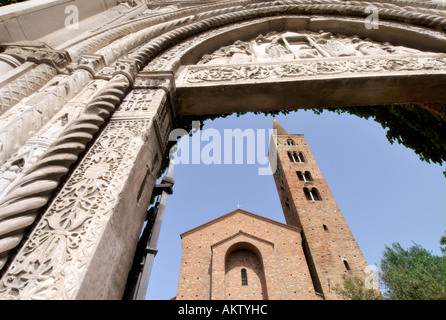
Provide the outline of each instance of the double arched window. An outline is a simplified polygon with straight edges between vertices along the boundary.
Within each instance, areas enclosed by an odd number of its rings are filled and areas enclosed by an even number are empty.
[[[296,163],[300,163],[305,162],[305,159],[302,152],[297,152],[293,151],[295,152],[288,152],[288,156],[291,162]]]
[[[295,144],[294,140],[290,139],[289,138],[286,142],[288,146],[294,146]]]
[[[296,172],[298,177],[299,181],[304,181],[306,182],[313,181],[312,177],[309,171],[305,171],[304,173],[300,171],[298,171]]]
[[[316,188],[312,188],[311,190],[307,188],[304,188],[304,192],[307,200],[312,201],[321,201],[322,199],[319,192]]]

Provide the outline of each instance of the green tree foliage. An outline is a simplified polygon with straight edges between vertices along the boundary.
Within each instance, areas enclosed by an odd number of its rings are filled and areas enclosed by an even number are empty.
[[[376,300],[380,299],[399,300],[446,300],[446,249],[441,247],[443,254],[442,256],[435,256],[429,251],[416,244],[406,250],[398,243],[394,243],[389,247],[386,246],[380,265],[379,280],[383,289],[384,295],[380,296],[377,292],[366,288],[364,278],[347,276],[343,273],[343,281],[342,285],[337,284],[334,289],[337,294],[344,299],[357,300]],[[446,236],[443,236],[440,241],[440,245],[446,245]]]
[[[440,247],[440,250],[444,253],[442,254],[446,254],[446,231],[445,232],[445,236],[442,236],[440,240],[440,245],[445,246],[445,247]]]
[[[446,107],[443,105],[429,104],[431,105],[400,105],[378,106],[367,106],[339,108],[315,109],[315,113],[319,114],[326,110],[340,113],[348,113],[366,119],[370,118],[381,124],[382,128],[387,129],[386,137],[392,145],[395,141],[411,149],[424,161],[441,165],[446,161],[446,140],[444,134],[446,131],[446,118],[444,114]]]
[[[343,280],[342,285],[336,284],[333,288],[336,294],[346,300],[382,300],[383,298],[380,292],[376,290],[370,288],[366,288],[365,281],[364,282],[365,277],[360,277],[356,275],[354,276],[350,276],[346,274],[343,274],[342,277]]]
[[[386,247],[380,267],[380,280],[387,289],[385,294],[388,299],[397,300],[446,300],[446,255],[436,256],[427,250],[416,244],[406,250],[399,243],[395,243],[390,247]]]
[[[15,3],[26,1],[27,0],[0,0],[0,6],[2,6]]]

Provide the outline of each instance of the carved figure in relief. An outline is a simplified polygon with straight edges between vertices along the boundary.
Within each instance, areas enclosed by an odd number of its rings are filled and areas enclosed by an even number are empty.
[[[364,55],[387,55],[390,53],[386,51],[379,45],[374,43],[364,42],[363,42],[356,46],[356,48],[357,50]]]
[[[205,55],[199,64],[222,64],[243,63],[252,61],[253,53],[250,44],[239,40],[232,45],[221,48],[212,54],[210,55]]]
[[[280,38],[276,38],[278,39],[274,39],[271,43],[266,46],[265,51],[269,58],[276,60],[278,59],[285,60],[291,60],[293,59],[293,55],[285,46],[280,43],[279,42]]]
[[[232,45],[223,47],[211,54],[206,55],[200,60],[198,64],[218,65],[219,64],[237,64],[253,62],[296,61],[296,60],[328,57],[361,56],[379,56],[397,54],[417,54],[421,53],[419,50],[397,46],[393,46],[388,43],[382,43],[374,42],[370,39],[361,39],[357,36],[350,37],[340,34],[333,35],[333,34],[322,30],[318,32],[307,31],[295,32],[286,31],[281,33],[273,32],[266,35],[261,34],[253,40],[246,42],[238,40]]]

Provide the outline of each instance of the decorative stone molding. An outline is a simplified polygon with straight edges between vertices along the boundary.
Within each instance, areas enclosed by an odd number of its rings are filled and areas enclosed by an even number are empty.
[[[227,13],[239,16],[239,22],[242,15],[250,14],[248,20],[253,16],[260,17],[268,15],[287,14],[293,14],[345,16],[353,16],[368,17],[364,7],[374,4],[379,8],[379,16],[385,19],[418,25],[422,25],[430,28],[443,30],[446,26],[446,21],[440,9],[438,12],[418,12],[412,8],[432,7],[428,4],[422,4],[411,1],[371,1],[367,2],[351,1],[327,0],[322,4],[316,0],[310,0],[303,3],[299,1],[282,1],[242,0],[230,2],[221,2],[193,7],[163,14],[158,16],[149,16],[127,22],[108,30],[92,35],[67,49],[75,60],[83,54],[94,52],[106,46],[114,41],[124,41],[125,35],[160,25],[161,28],[151,29],[146,38],[132,45],[136,46],[147,41],[152,37],[158,35],[162,32],[167,32],[195,21],[201,21],[211,18],[217,18]]]
[[[199,83],[226,82],[267,79],[271,80],[276,79],[296,78],[312,76],[342,74],[379,72],[382,74],[388,72],[429,71],[439,71],[444,72],[446,69],[446,56],[437,55],[428,57],[400,56],[365,58],[335,59],[320,59],[316,61],[296,61],[292,63],[288,62],[271,64],[253,64],[239,65],[217,66],[189,66],[185,71],[184,80],[188,83]]]
[[[17,59],[10,55],[2,53],[0,53],[0,61],[7,63],[9,65],[14,68],[20,66],[21,64],[21,62],[17,60]]]
[[[2,147],[2,153],[0,153],[0,164],[7,160],[11,156],[35,133],[39,131],[65,104],[85,87],[91,79],[91,75],[86,70],[78,70],[70,75],[58,75],[39,91],[24,99],[12,108],[4,113],[0,118],[0,143]]]
[[[141,181],[147,174],[156,175],[160,159],[165,151],[172,120],[178,111],[175,83],[173,73],[182,56],[190,50],[189,45],[211,37],[226,27],[236,29],[242,24],[258,19],[288,15],[292,16],[349,18],[363,21],[368,15],[364,8],[370,4],[377,5],[379,17],[389,24],[399,24],[437,34],[446,30],[446,21],[441,11],[444,7],[404,0],[358,1],[325,0],[291,1],[238,0],[231,2],[224,1],[153,15],[146,15],[94,33],[64,50],[52,50],[44,45],[26,43],[4,45],[5,52],[19,60],[40,64],[30,72],[0,88],[0,100],[3,112],[39,88],[56,74],[69,70],[70,56],[79,61],[75,71],[110,81],[88,104],[84,112],[74,121],[68,124],[56,140],[39,159],[0,201],[0,269],[3,276],[0,285],[0,298],[45,299],[103,297],[105,289],[101,287],[102,274],[112,274],[115,263],[121,268],[131,257],[131,250],[113,241],[122,252],[115,252],[110,244],[118,227],[123,229],[121,237],[133,237],[130,242],[136,243],[138,226],[125,231],[125,223],[133,223],[133,216],[124,213],[145,210],[145,201],[135,204],[133,199],[120,201],[121,194],[132,196],[143,190],[151,190],[150,183],[146,186]],[[288,79],[359,74],[416,72],[439,73],[444,72],[445,58],[432,55],[421,57],[370,57],[364,58],[274,63],[259,65],[192,66],[186,67],[183,80],[191,87],[223,82],[236,83],[261,81],[271,79],[273,83]],[[63,187],[59,183],[75,163],[77,165]],[[86,285],[79,294],[79,282],[93,280],[90,288]],[[28,239],[24,240],[26,229],[32,225],[36,225]],[[23,164],[18,158],[9,164],[20,169]],[[106,266],[101,266],[99,255],[111,262]],[[120,217],[119,224],[111,225],[116,216]],[[136,73],[146,65],[149,72]],[[133,86],[134,90],[127,97],[126,92]],[[36,217],[42,214],[41,220],[36,223]],[[48,205],[48,209],[44,213],[41,208]],[[99,133],[104,122],[108,125]],[[126,273],[119,269],[119,277]],[[19,249],[17,256],[10,254]],[[85,149],[95,139],[90,149]],[[145,153],[144,160],[138,155]],[[77,159],[85,151],[83,158]],[[61,191],[55,195],[57,187]]]
[[[16,79],[8,83],[2,87],[0,87],[0,115],[15,105],[23,98],[38,90],[57,74],[56,69],[47,64],[41,64],[22,75]]]
[[[64,73],[63,69],[70,63],[71,63],[71,59],[68,52],[64,50],[55,50],[51,48],[45,44],[40,42],[29,42],[24,42],[8,43],[0,45],[0,49],[4,49],[4,53],[14,57],[22,62],[27,61],[33,62],[37,64],[45,63],[50,65],[54,67],[59,73]]]
[[[102,55],[94,54],[85,54],[79,59],[77,68],[75,69],[84,69],[91,73],[93,77],[95,77],[101,69],[105,67],[105,61],[103,56]]]
[[[134,87],[136,89],[142,88],[149,89],[161,89],[165,91],[169,101],[170,112],[172,119],[176,117],[177,107],[178,109],[178,103],[176,95],[176,91],[175,80],[173,72],[169,71],[153,72],[141,71],[138,75],[135,80]]]
[[[78,94],[57,112],[48,123],[44,125],[42,129],[28,139],[25,144],[2,165],[0,167],[0,200],[6,196],[10,189],[14,187],[27,172],[39,159],[44,153],[57,139],[70,122],[77,118],[94,96],[105,84],[105,80],[96,80],[91,82]],[[14,141],[15,137],[8,138]]]
[[[108,264],[122,264],[122,255],[131,258],[132,250],[127,238],[137,238],[137,232],[141,227],[146,209],[144,205],[139,208],[138,216],[134,216],[132,212],[125,214],[119,206],[120,197],[126,194],[127,201],[141,201],[141,194],[137,197],[132,193],[128,193],[128,188],[142,192],[144,201],[148,201],[147,189],[151,189],[148,184],[154,184],[161,154],[154,145],[155,141],[149,138],[155,135],[153,117],[164,117],[165,103],[165,95],[162,90],[149,90],[141,89],[132,91],[126,96],[106,127],[81,161],[57,196],[46,211],[15,259],[11,263],[0,283],[0,299],[89,299],[96,297],[115,299],[120,298],[119,288],[109,288],[110,282],[125,282],[125,267],[121,274],[110,280],[113,275],[112,268],[103,264],[97,266],[104,271],[97,273],[95,268],[85,268],[91,262],[93,250],[107,256]],[[114,78],[114,86],[120,81],[128,84],[127,77],[120,75]],[[112,93],[122,89],[121,84],[118,88],[109,86],[105,93]],[[171,127],[164,127],[163,136],[170,132]],[[135,161],[142,165],[139,169],[134,168]],[[106,236],[108,241],[98,241]],[[148,156],[153,157],[150,162],[146,160]],[[135,181],[129,181],[131,175]],[[140,153],[147,153],[143,158]]]
[[[104,87],[88,105],[83,113],[65,129],[63,133],[21,180],[0,202],[0,269],[3,268],[9,256],[10,251],[18,245],[24,236],[25,229],[34,222],[40,209],[46,204],[57,187],[60,180],[69,170],[70,166],[78,159],[78,155],[86,148],[86,144],[93,139],[94,135],[116,107],[124,96],[129,87],[129,80],[124,75],[117,75]]]
[[[119,59],[115,64],[115,69],[113,73],[113,77],[119,74],[126,76],[130,83],[133,85],[134,80],[137,72],[137,66],[135,61],[134,60],[124,59]]]
[[[20,259],[12,264],[0,286],[0,298],[13,299],[16,294],[22,299],[70,299],[75,292],[88,259],[88,253],[95,244],[98,236],[105,227],[120,187],[120,182],[128,175],[135,152],[142,142],[138,137],[146,124],[144,121],[129,120],[125,121],[113,121],[101,135],[100,143],[96,143],[90,150],[43,218],[36,227],[20,253]]]
[[[23,41],[21,42],[0,44],[0,50],[4,50],[3,54],[12,57],[22,63],[26,61],[36,63],[36,67],[26,72],[16,79],[8,79],[4,81],[6,84],[0,87],[0,114],[12,107],[23,98],[31,94],[40,88],[58,73],[68,74],[67,66],[72,62],[69,53],[64,50],[55,50],[51,48],[44,43],[36,41]]]

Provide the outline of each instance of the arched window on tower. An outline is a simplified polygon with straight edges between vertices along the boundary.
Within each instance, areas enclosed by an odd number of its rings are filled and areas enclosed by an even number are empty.
[[[308,188],[304,188],[303,191],[304,189],[304,193],[306,197],[306,199],[311,201],[312,200],[313,200],[312,196]]]
[[[241,285],[243,286],[247,286],[248,284],[247,272],[245,268],[241,269]]]
[[[295,144],[295,142],[291,139],[289,139],[286,141],[288,146],[294,146]]]
[[[350,271],[351,270],[347,260],[343,259],[343,262],[345,267],[347,271]]]
[[[305,159],[302,153],[303,152],[287,152],[288,156],[291,162],[296,163],[306,162],[305,161]]]
[[[309,171],[305,171],[305,173],[300,172],[302,171],[297,171],[296,173],[298,177],[299,181],[304,181],[306,182],[313,181],[313,180]]]
[[[291,209],[288,198],[286,198],[285,203],[286,208],[289,210],[291,210]]]
[[[315,201],[321,201],[322,199],[319,192],[316,188],[312,188],[311,191],[312,194]]]
[[[307,200],[312,201],[321,201],[322,199],[320,195],[318,190],[316,188],[312,188],[310,191],[308,188],[304,188],[304,193],[306,197]]]
[[[305,171],[304,177],[305,181],[313,181],[312,177],[309,171]]]

